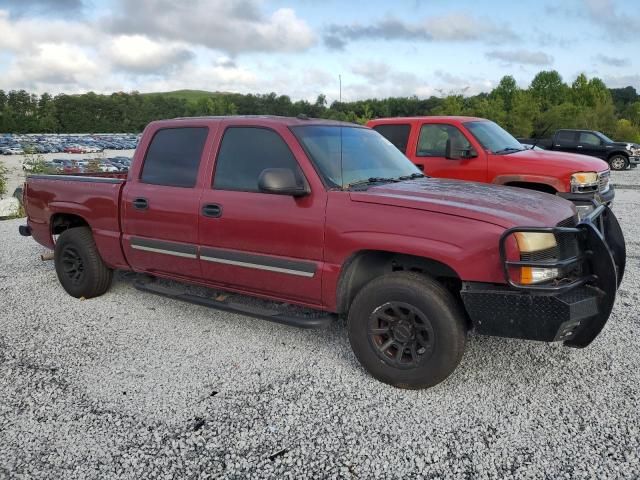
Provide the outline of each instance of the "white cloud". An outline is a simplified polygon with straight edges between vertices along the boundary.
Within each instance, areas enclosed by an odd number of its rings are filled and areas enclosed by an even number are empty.
[[[108,29],[117,33],[140,34],[153,38],[183,41],[227,52],[234,55],[244,52],[293,52],[306,50],[314,44],[315,38],[311,28],[289,8],[281,8],[268,15],[262,11],[262,4],[257,0],[245,0],[241,2],[230,0],[194,0],[190,2],[176,2],[169,0],[141,0],[130,2],[122,0],[118,9],[119,14],[107,18],[104,22]]]
[[[249,93],[260,89],[263,79],[258,77],[253,71],[240,67],[226,67],[214,64],[206,65],[200,65],[192,63],[188,63],[181,68],[162,78],[147,80],[134,87],[145,92],[178,90],[186,88],[212,91]]]
[[[332,24],[325,29],[324,38],[325,45],[330,48],[339,50],[344,48],[350,41],[365,40],[401,40],[415,42],[467,42],[478,41],[491,44],[506,41],[515,41],[519,39],[518,35],[507,25],[498,25],[489,19],[476,17],[462,12],[454,13],[441,16],[428,17],[419,22],[408,22],[389,16],[369,24],[354,23],[350,24]]]
[[[615,67],[624,67],[630,65],[630,59],[626,58],[611,56],[600,54],[595,57],[595,60],[603,64]]]
[[[39,17],[29,18],[11,18],[7,10],[0,10],[0,50],[7,50],[20,53],[32,49],[42,43],[60,43],[64,42],[78,44],[87,44],[91,45],[98,41],[101,35],[92,28],[89,24],[72,21]]]
[[[193,53],[182,44],[160,43],[141,35],[120,35],[110,39],[105,49],[105,57],[109,58],[115,67],[132,72],[145,73],[157,73],[176,68],[193,58]]]
[[[383,62],[375,61],[370,61],[368,62],[361,62],[354,64],[351,68],[352,72],[369,80],[376,81],[380,81],[387,78],[390,71],[389,65]]]
[[[521,49],[517,50],[494,50],[486,53],[486,58],[499,60],[508,64],[522,64],[540,66],[547,66],[553,64],[554,60],[552,56],[542,51],[533,51]]]
[[[41,91],[51,87],[61,90],[70,90],[75,91],[78,85],[90,85],[98,79],[102,70],[98,64],[82,49],[74,45],[64,44],[43,43],[16,59],[12,62],[6,75],[0,77],[0,81],[10,87]]]

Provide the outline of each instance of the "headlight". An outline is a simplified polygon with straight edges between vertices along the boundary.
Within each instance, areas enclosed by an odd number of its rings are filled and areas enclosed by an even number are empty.
[[[598,174],[595,172],[581,172],[571,175],[571,193],[581,193],[597,191],[598,189]]]
[[[530,261],[553,260],[556,256],[557,242],[554,234],[545,232],[515,232],[515,236],[522,261]],[[558,278],[560,273],[557,268],[547,268],[523,266],[520,269],[520,283],[524,285],[535,284],[552,280]]]
[[[516,232],[514,235],[521,253],[532,253],[557,247],[557,243],[554,234],[545,232]]]

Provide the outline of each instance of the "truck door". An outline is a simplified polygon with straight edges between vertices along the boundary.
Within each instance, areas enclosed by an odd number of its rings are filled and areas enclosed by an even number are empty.
[[[593,156],[606,159],[606,150],[600,138],[591,132],[578,132],[577,149],[577,153]]]
[[[200,124],[175,128],[164,128],[154,131],[145,151],[144,141],[140,152],[146,152],[145,157],[136,159],[138,168],[130,174],[133,178],[125,185],[121,200],[122,210],[123,249],[129,263],[137,270],[153,273],[164,273],[187,278],[200,277],[200,267],[197,257],[199,202],[200,191],[197,187],[198,172],[208,134],[208,128]]]
[[[454,137],[461,139],[463,144],[471,149],[472,143],[465,133],[454,125],[434,123],[423,123],[420,128],[415,148],[409,157],[416,165],[422,165],[425,174],[434,177],[487,182],[487,156],[483,150],[475,148],[477,156],[470,158],[464,158],[455,160],[449,159],[445,155],[447,140]]]
[[[555,135],[553,139],[553,145],[552,149],[558,151],[573,153],[578,153],[577,142],[577,132],[572,130],[559,130]]]
[[[321,269],[323,254],[326,189],[311,182],[311,193],[303,197],[263,193],[258,190],[258,179],[263,170],[269,168],[285,168],[293,170],[301,182],[308,182],[311,167],[303,151],[288,129],[277,130],[240,123],[227,125],[221,136],[211,187],[203,190],[200,206],[200,258],[203,278],[219,285],[312,304],[321,304]],[[301,164],[308,168],[306,176]]]

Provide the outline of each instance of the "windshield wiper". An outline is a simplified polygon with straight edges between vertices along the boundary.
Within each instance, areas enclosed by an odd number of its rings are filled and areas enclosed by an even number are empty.
[[[425,175],[420,173],[412,173],[414,174],[403,176],[401,176],[396,179],[400,180],[411,180],[425,177]]]
[[[355,186],[368,185],[375,183],[390,182],[398,182],[399,180],[395,178],[375,177],[369,177],[369,178],[356,181],[351,183],[347,185],[347,188],[351,188]]]
[[[493,152],[496,154],[502,154],[518,152],[526,150],[525,148],[507,147],[506,148]]]

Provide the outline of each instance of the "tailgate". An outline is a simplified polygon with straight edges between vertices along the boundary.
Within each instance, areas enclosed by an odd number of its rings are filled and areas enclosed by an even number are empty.
[[[28,175],[23,194],[28,223],[32,235],[37,242],[48,248],[54,248],[53,229],[55,219],[63,215],[78,217],[91,228],[97,245],[104,261],[111,266],[125,266],[120,247],[120,225],[119,210],[120,196],[126,180],[122,178],[67,175]]]

